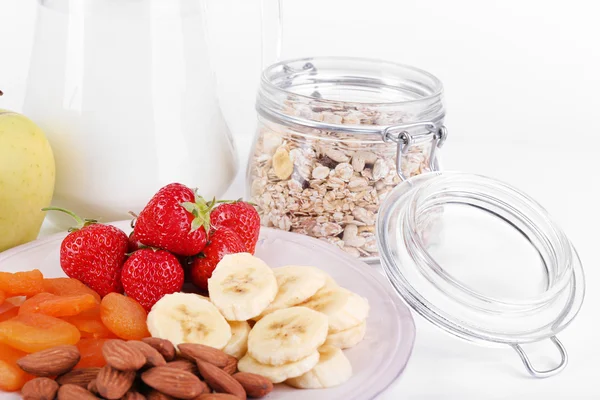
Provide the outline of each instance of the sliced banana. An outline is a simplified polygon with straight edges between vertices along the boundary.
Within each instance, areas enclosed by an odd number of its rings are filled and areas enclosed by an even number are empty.
[[[272,269],[260,259],[248,253],[238,253],[225,256],[218,264],[208,282],[209,295],[211,300],[228,321],[245,321],[261,314],[264,310],[274,299],[278,291],[277,283]]]
[[[247,353],[247,348],[248,336],[251,329],[249,324],[245,321],[230,321],[229,324],[231,328],[232,335],[230,340],[227,344],[223,349],[224,352],[234,357],[239,360],[243,356]]]
[[[195,343],[207,345],[219,349],[224,348],[231,338],[232,334],[230,326],[217,309],[211,302],[195,294],[189,293],[175,293],[166,295],[153,306],[147,317],[147,323],[148,329],[152,336],[168,340],[177,345],[181,343]]]
[[[334,333],[329,333],[324,345],[331,345],[337,347],[341,349],[345,349],[353,347],[363,340],[365,336],[366,332],[366,321],[354,327],[341,331]]]
[[[277,310],[294,306],[305,301],[315,294],[318,290],[324,286],[326,282],[327,276],[324,272],[314,267],[304,266],[295,266],[286,266],[273,269],[278,286],[278,293],[273,301],[262,313],[258,318]]]
[[[319,361],[319,353],[316,351],[308,356],[297,361],[277,366],[260,363],[248,354],[239,360],[238,367],[239,371],[253,373],[261,375],[269,379],[273,383],[277,383],[284,382],[286,379],[299,376],[305,373],[315,367]]]
[[[305,307],[293,307],[275,311],[267,315],[255,324],[248,337],[248,353],[260,363],[274,365],[281,365],[299,360],[308,356],[313,353],[325,342],[328,331],[327,316]]]
[[[314,368],[300,376],[288,379],[284,382],[293,387],[304,389],[316,389],[333,387],[341,384],[349,379],[352,375],[352,367],[349,361],[342,351],[342,350],[334,346],[324,345],[318,349],[320,356],[317,364]]]
[[[348,329],[357,325],[365,321],[369,311],[369,305],[367,300],[358,295],[329,282],[306,302],[299,304],[299,306],[307,307],[327,315],[329,324],[329,333],[335,333]]]

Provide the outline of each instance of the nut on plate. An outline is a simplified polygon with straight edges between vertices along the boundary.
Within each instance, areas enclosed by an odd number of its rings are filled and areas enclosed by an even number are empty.
[[[178,348],[182,356],[191,360],[202,360],[221,368],[225,367],[230,361],[228,355],[222,351],[212,347],[200,344],[186,343],[178,344]]]
[[[96,396],[87,390],[79,386],[70,384],[67,384],[60,387],[58,391],[57,400],[97,400]]]
[[[95,380],[101,368],[97,367],[89,367],[85,368],[80,368],[72,370],[56,378],[56,382],[57,382],[61,385],[70,384],[74,384],[86,388],[91,381]]]
[[[146,357],[139,348],[119,339],[114,339],[105,342],[102,348],[102,353],[107,364],[116,369],[122,371],[136,371],[146,364]]]
[[[26,372],[36,376],[45,377],[59,375],[71,370],[80,360],[80,353],[77,347],[72,345],[61,345],[27,355],[17,361],[18,366]]]
[[[198,361],[197,364],[201,375],[211,388],[218,393],[227,393],[236,396],[240,399],[246,399],[246,392],[243,387],[239,382],[226,372],[211,364],[203,361]]]
[[[106,365],[101,369],[96,378],[96,387],[99,395],[105,399],[112,400],[121,399],[132,386],[136,376],[136,371],[121,371],[114,368],[109,365]]]
[[[59,388],[59,384],[55,381],[49,378],[43,377],[39,377],[31,380],[26,383],[21,390],[21,393],[24,400],[54,400],[54,399]]]
[[[273,389],[273,385],[271,381],[263,376],[251,373],[239,372],[232,376],[240,383],[246,392],[248,397],[256,398],[260,398],[265,396],[270,393]]]
[[[201,394],[209,392],[208,386],[192,373],[178,369],[164,366],[152,368],[142,373],[141,378],[144,383],[156,390],[173,397],[186,400],[195,398]]]

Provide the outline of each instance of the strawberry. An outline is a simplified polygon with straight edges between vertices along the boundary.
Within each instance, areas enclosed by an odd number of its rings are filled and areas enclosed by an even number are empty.
[[[144,248],[134,252],[127,260],[124,265],[122,271],[121,280],[126,294],[142,305],[149,312],[153,305],[165,295],[180,291],[183,285],[184,279],[184,271],[177,258],[172,254],[164,250],[156,250],[149,248]]]
[[[134,231],[132,231],[129,236],[128,239],[128,246],[127,253],[132,253],[137,250],[144,246],[138,241]]]
[[[196,255],[202,251],[207,241],[207,235],[210,225],[210,211],[215,202],[208,203],[203,199],[195,194],[190,188],[178,183],[172,183],[160,189],[152,198],[139,215],[135,223],[134,234],[138,241],[147,246],[165,249],[177,255],[186,256]]]
[[[210,217],[211,227],[216,230],[223,228],[227,228],[232,230],[240,237],[244,244],[248,253],[254,254],[260,231],[260,216],[254,207],[250,203],[240,201],[225,203],[218,206],[211,212]]]
[[[208,290],[207,282],[215,268],[224,256],[228,254],[238,253],[246,251],[245,245],[237,234],[232,230],[226,228],[222,228],[212,232],[210,237],[210,241],[203,251],[203,256],[198,256],[191,261],[190,270],[191,281],[199,288],[204,290]]]
[[[60,211],[71,215],[77,222],[77,227],[72,229],[62,242],[60,248],[60,265],[67,276],[81,281],[103,297],[111,292],[123,293],[123,289],[120,280],[121,269],[125,261],[128,242],[127,235],[121,230],[113,226],[98,223],[94,220],[87,219],[83,220],[72,212],[60,208],[48,207],[42,211]]]

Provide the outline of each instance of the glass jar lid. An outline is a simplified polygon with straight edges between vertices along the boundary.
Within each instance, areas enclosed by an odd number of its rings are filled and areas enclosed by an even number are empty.
[[[452,334],[470,341],[510,345],[518,352],[529,373],[537,377],[545,377],[558,372],[566,366],[567,356],[563,346],[555,336],[571,322],[581,307],[585,290],[583,270],[577,253],[564,233],[541,206],[527,195],[504,183],[484,176],[455,172],[431,172],[408,179],[394,189],[380,208],[377,222],[378,244],[383,268],[393,287],[415,311],[434,324]],[[520,345],[550,338],[557,347],[562,361],[552,370],[540,371],[534,368]]]

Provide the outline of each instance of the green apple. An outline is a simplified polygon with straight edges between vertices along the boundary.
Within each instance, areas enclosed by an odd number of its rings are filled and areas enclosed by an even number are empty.
[[[0,109],[0,251],[37,239],[45,214],[41,209],[50,205],[53,194],[55,181],[55,164],[52,150],[43,131],[27,117],[17,113]]]

